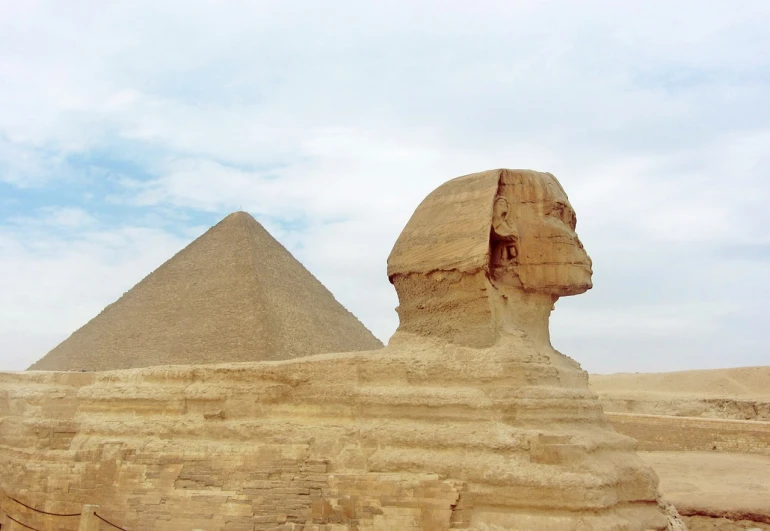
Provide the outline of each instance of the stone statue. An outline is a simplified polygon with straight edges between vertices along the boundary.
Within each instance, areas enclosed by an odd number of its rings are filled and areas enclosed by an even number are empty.
[[[580,294],[591,288],[591,262],[575,232],[576,226],[576,216],[563,189],[553,175],[546,173],[503,170],[501,175],[497,193],[494,200],[490,239],[490,271],[493,284],[516,287],[528,292],[550,294],[555,301],[559,296]]]
[[[482,480],[468,489],[476,493],[475,503],[523,508],[505,516],[492,510],[474,509],[471,522],[495,522],[505,529],[674,529],[681,524],[665,505],[657,506],[657,477],[633,452],[633,442],[611,430],[597,400],[588,387],[588,376],[578,363],[551,347],[548,319],[558,297],[581,294],[592,288],[592,263],[576,233],[576,215],[560,183],[552,174],[526,170],[499,169],[455,178],[436,188],[418,207],[398,239],[388,260],[388,275],[398,294],[400,324],[386,351],[413,351],[421,341],[429,345],[422,350],[428,364],[438,355],[469,363],[462,370],[496,402],[502,424],[527,435],[521,449],[528,456],[507,472],[489,467],[483,476],[520,475],[500,489]],[[581,501],[568,502],[571,480],[585,473],[579,487],[584,494]],[[587,511],[607,512],[593,519],[587,516],[555,516],[560,510]],[[526,512],[536,505],[554,512],[548,517]],[[509,494],[528,484],[533,490],[517,499]],[[499,375],[482,375],[484,364],[499,367]],[[551,480],[533,480],[545,464]],[[593,485],[603,485],[593,494]],[[513,460],[518,450],[508,454]],[[447,381],[457,378],[444,374]],[[614,504],[625,509],[608,508]]]
[[[656,474],[634,453],[636,441],[613,430],[580,365],[552,348],[547,324],[555,301],[562,296],[580,294],[591,288],[591,262],[575,232],[576,216],[561,186],[551,174],[522,170],[494,170],[458,178],[441,185],[421,203],[396,242],[388,261],[388,276],[398,292],[400,325],[386,348],[362,352],[327,354],[274,362],[158,367],[86,374],[32,372],[0,377],[0,442],[7,457],[0,459],[0,479],[15,492],[26,492],[33,502],[101,503],[131,529],[296,529],[300,528],[447,530],[682,531],[674,509],[660,499]],[[48,487],[67,483],[71,492]]]
[[[442,337],[455,343],[478,347],[491,346],[503,330],[521,330],[542,341],[548,341],[548,316],[558,297],[579,294],[591,289],[591,262],[576,233],[576,215],[562,187],[552,174],[532,171],[503,169],[484,172],[457,178],[445,183],[428,196],[417,209],[396,243],[388,262],[388,274],[399,295],[400,331]]]

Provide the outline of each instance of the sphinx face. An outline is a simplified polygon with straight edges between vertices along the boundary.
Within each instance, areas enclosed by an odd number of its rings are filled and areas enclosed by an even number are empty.
[[[552,294],[557,297],[582,293],[591,288],[592,264],[575,231],[576,216],[561,185],[551,174],[543,173],[525,175],[515,174],[503,174],[494,204],[491,237],[491,269],[493,281],[522,288],[527,291]]]

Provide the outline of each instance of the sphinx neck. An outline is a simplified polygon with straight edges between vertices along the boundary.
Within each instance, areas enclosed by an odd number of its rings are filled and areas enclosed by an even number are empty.
[[[516,334],[524,334],[538,347],[552,349],[550,338],[549,321],[550,315],[557,297],[549,294],[527,292],[519,288],[507,286],[496,286],[491,292],[494,299],[494,310],[496,326],[501,335]]]
[[[474,348],[490,348],[500,339],[525,336],[535,347],[547,351],[552,350],[549,331],[549,317],[556,299],[553,295],[526,291],[520,287],[491,280],[485,273],[467,274],[442,271],[427,275],[420,274],[396,275],[391,280],[395,285],[399,298],[398,312],[400,320],[398,333],[428,337]]]

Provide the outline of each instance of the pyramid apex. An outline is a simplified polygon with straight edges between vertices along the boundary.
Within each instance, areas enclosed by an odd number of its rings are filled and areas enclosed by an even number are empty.
[[[256,219],[249,213],[245,211],[240,210],[231,213],[224,217],[222,221],[228,220],[235,221],[243,221],[256,222]]]
[[[250,231],[256,228],[260,228],[264,230],[264,227],[249,212],[238,210],[240,211],[233,212],[221,219],[216,225],[218,227],[233,230],[237,227],[243,227]]]

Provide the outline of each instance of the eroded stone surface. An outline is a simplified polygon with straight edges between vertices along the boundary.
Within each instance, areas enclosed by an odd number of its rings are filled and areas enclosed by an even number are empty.
[[[0,376],[0,476],[6,490],[23,493],[34,503],[58,507],[90,502],[110,507],[116,519],[135,529],[303,529],[307,530],[422,529],[629,531],[683,529],[675,514],[659,500],[656,475],[634,454],[634,440],[611,429],[580,365],[551,348],[547,321],[556,299],[590,289],[590,262],[575,233],[575,216],[561,187],[552,175],[520,170],[497,170],[455,179],[438,188],[419,206],[390,255],[388,273],[399,295],[400,328],[386,348],[375,352],[322,355],[288,361],[189,367],[158,367],[92,374],[32,373]]]
[[[591,262],[575,232],[577,218],[563,189],[553,175],[526,170],[494,170],[457,178],[446,183],[430,194],[417,209],[398,239],[388,261],[388,274],[399,295],[400,332],[411,332],[424,336],[439,337],[454,343],[489,348],[503,333],[521,331],[540,344],[549,347],[548,320],[552,306],[560,296],[580,294],[591,288]]]

